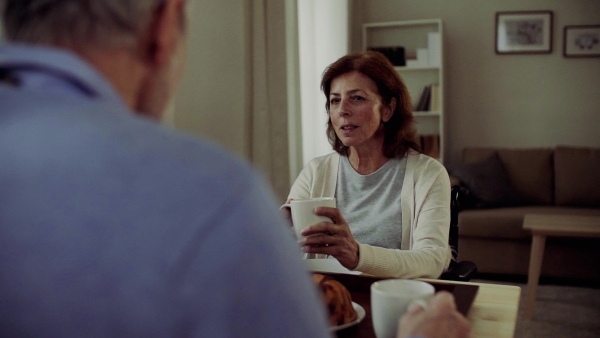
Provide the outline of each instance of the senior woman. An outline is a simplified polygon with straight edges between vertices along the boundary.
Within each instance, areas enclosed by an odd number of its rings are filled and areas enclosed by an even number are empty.
[[[322,77],[321,88],[327,98],[326,109],[329,116],[327,134],[335,152],[312,160],[304,168],[291,188],[288,200],[318,197],[336,197],[337,208],[316,208],[316,214],[328,217],[333,221],[318,223],[307,228],[302,234],[307,237],[299,242],[304,253],[332,255],[346,268],[381,277],[410,278],[424,277],[437,278],[448,266],[452,257],[448,242],[450,218],[450,181],[445,168],[437,161],[419,152],[410,97],[405,85],[391,64],[382,54],[375,52],[357,52],[342,57],[327,68]]]

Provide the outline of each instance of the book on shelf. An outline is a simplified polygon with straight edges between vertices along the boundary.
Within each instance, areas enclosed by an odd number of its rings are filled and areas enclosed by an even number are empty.
[[[427,111],[429,110],[429,106],[431,93],[431,85],[426,85],[428,86],[425,86],[422,92],[418,102],[414,109],[414,111],[418,112]]]
[[[431,84],[424,87],[418,102],[414,108],[414,112],[424,112],[428,111],[439,112],[441,111],[441,95],[440,88],[439,84]]]
[[[441,110],[441,97],[440,88],[439,84],[432,84],[430,89],[431,91],[429,107],[429,110],[435,112],[440,112]]]
[[[440,158],[440,139],[438,134],[434,134],[432,135],[419,135],[418,142],[421,148],[422,153],[433,158]]]

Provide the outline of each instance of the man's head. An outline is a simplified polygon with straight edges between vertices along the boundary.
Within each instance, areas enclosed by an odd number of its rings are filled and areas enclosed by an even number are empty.
[[[67,49],[80,55],[106,76],[132,109],[142,114],[157,118],[162,114],[172,94],[181,70],[184,47],[183,35],[185,27],[185,0],[4,0],[3,17],[5,37],[7,41],[48,46]]]

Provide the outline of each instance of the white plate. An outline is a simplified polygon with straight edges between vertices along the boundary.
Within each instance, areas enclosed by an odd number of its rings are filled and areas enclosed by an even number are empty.
[[[359,323],[365,318],[366,314],[366,312],[362,306],[354,302],[352,302],[353,307],[357,313],[357,319],[351,322],[342,325],[330,327],[330,331],[336,331],[344,329],[350,327]]]
[[[316,272],[334,273],[355,274],[362,274],[357,271],[353,271],[349,270],[343,266],[341,264],[337,259],[333,258],[326,259],[305,259],[304,261],[309,271]]]

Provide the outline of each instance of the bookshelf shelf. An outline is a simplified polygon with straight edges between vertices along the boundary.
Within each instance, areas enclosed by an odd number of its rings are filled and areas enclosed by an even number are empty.
[[[423,67],[408,67],[405,66],[401,67],[393,67],[399,72],[418,71],[427,71],[425,70],[439,71],[440,67],[429,67],[431,66]]]
[[[441,112],[437,111],[414,111],[413,114],[415,117],[420,116],[441,116]]]
[[[363,50],[382,47],[403,47],[405,51],[406,61],[412,64],[408,66],[396,66],[395,70],[399,73],[407,86],[414,108],[420,107],[413,112],[415,118],[418,132],[422,142],[438,142],[433,147],[429,144],[423,147],[424,152],[443,163],[445,146],[444,123],[445,110],[444,99],[444,67],[443,44],[443,27],[441,19],[420,20],[368,23],[362,25],[362,44]],[[420,100],[427,86],[430,86],[430,97],[435,97],[435,99]],[[420,105],[420,101],[426,103]]]

